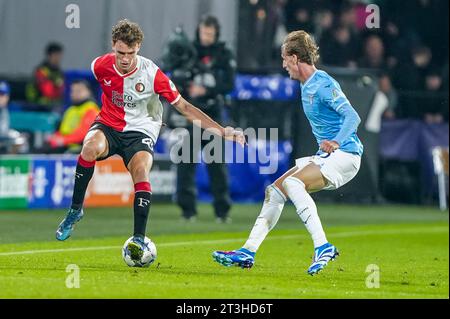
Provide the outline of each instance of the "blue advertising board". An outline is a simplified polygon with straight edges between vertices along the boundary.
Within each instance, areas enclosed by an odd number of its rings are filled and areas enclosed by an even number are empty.
[[[74,181],[74,174],[77,161],[76,156],[64,157],[50,157],[33,157],[31,163],[32,170],[31,191],[28,207],[31,208],[67,208],[70,204],[73,191]]]

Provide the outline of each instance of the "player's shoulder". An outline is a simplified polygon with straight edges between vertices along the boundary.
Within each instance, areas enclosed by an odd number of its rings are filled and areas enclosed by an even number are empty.
[[[112,66],[114,63],[114,53],[111,52],[97,57],[92,61],[93,66],[98,67],[103,67]]]
[[[335,89],[340,89],[339,83],[330,75],[327,72],[322,70],[318,70],[316,76],[316,81],[317,87],[319,91],[329,91]]]
[[[326,72],[327,71],[321,70],[317,70],[316,79],[316,81],[321,83],[324,84],[328,84],[333,82],[334,81],[333,77]]]
[[[91,65],[91,69],[93,73],[97,80],[107,73],[108,73],[108,70],[112,70],[113,69],[114,61],[115,61],[113,53],[108,53],[101,56],[96,57],[92,62]]]
[[[138,55],[138,59],[140,60],[141,65],[141,69],[152,72],[156,73],[159,68],[156,64],[155,62],[148,58]]]

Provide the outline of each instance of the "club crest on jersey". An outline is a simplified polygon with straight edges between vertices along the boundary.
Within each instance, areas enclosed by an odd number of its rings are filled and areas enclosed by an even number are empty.
[[[144,92],[145,88],[144,84],[140,82],[138,82],[137,84],[136,82],[135,89],[138,93],[140,93]]]

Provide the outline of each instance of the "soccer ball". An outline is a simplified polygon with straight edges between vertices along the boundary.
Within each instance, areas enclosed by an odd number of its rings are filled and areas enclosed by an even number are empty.
[[[149,267],[155,260],[157,256],[157,252],[156,245],[147,237],[144,238],[144,248],[139,251],[138,250],[139,260],[132,260],[132,253],[127,245],[132,241],[133,237],[131,237],[123,244],[122,255],[123,259],[128,266],[133,267]]]

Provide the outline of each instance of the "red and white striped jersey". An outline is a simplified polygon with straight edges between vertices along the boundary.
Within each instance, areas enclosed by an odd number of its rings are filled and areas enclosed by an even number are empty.
[[[176,103],[181,97],[177,89],[171,80],[159,69],[157,65],[150,60],[141,56],[137,55],[137,65],[135,69],[126,74],[121,74],[118,70],[115,64],[115,56],[113,52],[105,55],[98,57],[92,62],[91,67],[92,72],[102,88],[103,93],[101,98],[102,102],[102,107],[96,121],[104,124],[120,132],[131,131],[137,131],[149,135],[156,142],[162,123],[163,108],[159,99],[159,95],[163,96],[170,104]]]

